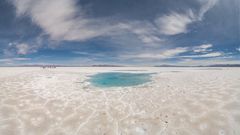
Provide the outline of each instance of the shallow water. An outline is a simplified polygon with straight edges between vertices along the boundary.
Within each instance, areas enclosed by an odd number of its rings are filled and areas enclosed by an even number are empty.
[[[134,86],[143,84],[148,82],[151,81],[151,75],[148,73],[126,73],[116,72],[112,72],[110,73],[100,73],[92,76],[90,80],[91,84],[98,87],[121,87]]]

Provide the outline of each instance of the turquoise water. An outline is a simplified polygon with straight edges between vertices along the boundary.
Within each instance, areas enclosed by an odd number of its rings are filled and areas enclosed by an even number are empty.
[[[98,87],[121,87],[134,86],[146,83],[147,82],[151,81],[151,75],[147,73],[125,73],[115,72],[111,72],[109,73],[100,73],[92,76],[90,80],[91,84]]]

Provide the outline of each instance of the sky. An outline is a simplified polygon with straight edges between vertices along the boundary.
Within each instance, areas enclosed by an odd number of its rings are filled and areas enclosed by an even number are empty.
[[[139,66],[154,65],[192,65],[231,64],[240,64],[240,0],[0,0],[0,65],[4,66],[19,65],[48,64],[73,65],[73,66],[105,64],[116,65],[135,65]]]

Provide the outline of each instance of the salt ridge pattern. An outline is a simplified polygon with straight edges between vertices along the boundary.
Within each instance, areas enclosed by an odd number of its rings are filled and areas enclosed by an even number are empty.
[[[208,134],[215,135],[236,135],[240,134],[240,69],[238,68],[220,68],[216,69],[196,68],[187,69],[175,68],[168,69],[162,68],[140,68],[145,71],[156,72],[153,76],[153,82],[134,87],[118,88],[98,88],[91,85],[87,80],[89,76],[99,72],[103,72],[109,70],[100,68],[93,69],[77,68],[64,68],[44,70],[40,69],[28,70],[25,72],[18,72],[16,67],[16,74],[6,75],[0,78],[0,134],[4,135],[97,135],[101,134],[108,135],[189,135],[204,135]],[[113,68],[111,69],[122,70],[122,68]]]

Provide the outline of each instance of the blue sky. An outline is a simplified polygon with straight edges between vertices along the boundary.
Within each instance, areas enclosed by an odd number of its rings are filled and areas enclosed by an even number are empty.
[[[233,64],[240,64],[240,0],[132,0],[50,0],[0,0],[0,65],[51,64],[82,65],[107,64],[130,65],[160,65],[164,64],[185,65]]]

